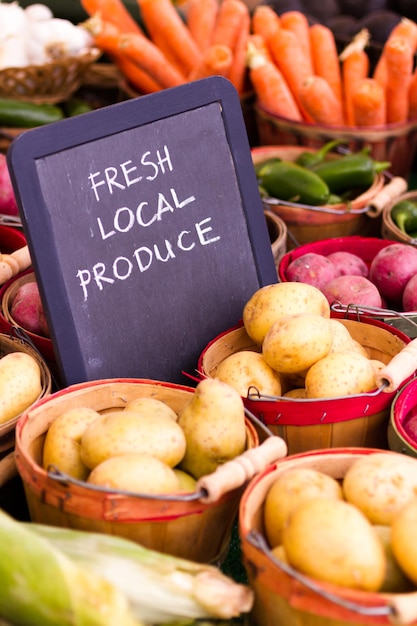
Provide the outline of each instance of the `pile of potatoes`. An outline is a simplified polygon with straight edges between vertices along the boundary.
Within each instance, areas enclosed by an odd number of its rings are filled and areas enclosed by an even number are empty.
[[[362,591],[401,593],[415,590],[417,583],[417,551],[415,539],[415,530],[417,522],[417,460],[398,453],[378,451],[356,457],[340,481],[329,473],[302,465],[290,467],[277,474],[266,495],[263,511],[265,535],[274,557],[283,561],[302,573],[315,579]]]
[[[243,400],[234,389],[220,381],[212,379],[202,380],[190,395],[190,400],[178,413],[162,400],[150,397],[138,397],[130,400],[123,407],[100,412],[88,406],[78,406],[65,410],[53,421],[46,434],[43,450],[42,463],[44,469],[58,471],[92,485],[144,494],[169,494],[195,491],[196,482],[199,478],[215,471],[218,465],[238,456],[246,450],[246,426]]]
[[[256,291],[245,305],[243,312],[243,323],[247,334],[258,347],[258,351],[242,350],[229,355],[218,364],[213,376],[235,388],[245,398],[250,387],[256,387],[260,395],[288,397],[304,399],[337,398],[371,391],[377,387],[377,376],[387,364],[371,358],[366,348],[354,339],[342,321],[330,317],[330,305],[323,293],[314,286],[298,282],[283,282],[265,286]]]

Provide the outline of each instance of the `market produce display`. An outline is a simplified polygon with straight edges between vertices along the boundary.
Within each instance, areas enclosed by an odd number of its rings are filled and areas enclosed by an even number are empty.
[[[254,293],[242,312],[244,347],[227,332],[221,341],[221,356],[211,376],[201,371],[189,404],[178,411],[154,397],[139,397],[99,411],[80,400],[41,427],[30,419],[30,452],[48,482],[52,475],[68,488],[59,513],[73,521],[85,512],[65,509],[75,491],[103,494],[102,533],[17,521],[0,509],[0,620],[9,626],[67,625],[208,626],[252,625],[251,612],[262,605],[264,595],[222,573],[225,563],[207,564],[174,557],[118,536],[118,516],[130,514],[116,497],[126,494],[136,500],[165,500],[178,495],[190,502],[199,491],[211,497],[209,478],[221,469],[232,472],[232,487],[241,486],[266,468],[260,462],[263,452],[252,462],[244,400],[252,387],[272,404],[304,405],[295,426],[312,450],[347,440],[358,424],[370,419],[359,436],[362,442],[385,427],[389,407],[382,407],[374,423],[371,398],[364,413],[358,404],[364,395],[370,398],[390,381],[384,377],[400,349],[409,371],[416,372],[415,347],[385,329],[365,342],[367,322],[333,317],[332,303],[413,314],[417,309],[417,202],[389,197],[392,219],[410,243],[390,242],[372,260],[341,249],[321,254],[310,251],[298,256],[286,267],[285,278]],[[46,4],[34,3],[23,9],[18,2],[0,2],[0,73],[44,65],[93,51],[104,57],[98,69],[115,69],[117,98],[153,93],[214,75],[224,76],[233,83],[243,103],[272,115],[311,128],[320,125],[351,132],[413,124],[417,115],[417,24],[414,3],[359,3],[349,0],[250,3],[239,0],[133,0],[141,21],[134,19],[123,0],[79,0],[87,19],[77,25],[56,17]],[[415,540],[417,482],[416,459],[376,449],[349,465],[343,460],[332,474],[314,463],[278,472],[260,509],[253,514],[268,546],[267,559],[313,581],[367,594],[395,594],[408,601],[417,584]],[[304,147],[293,161],[275,157],[254,164],[261,198],[292,204],[294,213],[302,208],[356,210],[355,199],[382,179],[391,180],[392,157],[374,155],[374,144],[353,149],[348,139],[332,135],[313,150],[302,136],[297,144]],[[0,96],[0,129],[10,142],[15,133],[94,110],[82,88],[51,103]],[[10,353],[0,359],[0,427],[36,403],[43,391],[39,365],[28,353]],[[13,327],[50,339],[36,279],[21,285],[9,303]],[[0,153],[0,215],[20,219],[4,155]],[[162,516],[146,521],[144,532],[151,536],[156,525],[174,522],[168,503]],[[253,417],[253,423],[268,440],[285,419],[277,407],[270,431]],[[0,264],[15,274],[25,270],[12,255],[1,254]],[[409,415],[403,426],[411,440],[417,441],[416,418]],[[317,428],[307,414],[326,402]],[[342,405],[332,432],[334,400]],[[245,575],[264,570],[253,559]],[[288,447],[282,438],[278,469]],[[191,526],[182,541],[195,541]],[[219,529],[208,522],[210,538]],[[318,443],[312,430],[323,427]],[[0,445],[0,494],[3,452]],[[43,515],[45,502],[34,503]],[[345,403],[358,398],[357,409]],[[87,508],[102,507],[98,500]]]

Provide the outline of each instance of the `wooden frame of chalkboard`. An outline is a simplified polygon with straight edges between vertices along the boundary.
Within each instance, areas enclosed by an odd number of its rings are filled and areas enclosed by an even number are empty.
[[[6,156],[33,265],[47,317],[57,361],[64,385],[106,378],[143,378],[189,384],[202,349],[219,333],[236,324],[241,317],[245,303],[259,287],[278,281],[239,98],[228,79],[212,77],[112,105],[22,133],[12,144]]]

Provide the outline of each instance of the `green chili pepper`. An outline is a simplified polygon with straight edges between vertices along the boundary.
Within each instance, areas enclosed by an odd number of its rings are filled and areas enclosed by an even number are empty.
[[[367,152],[367,149],[357,153],[350,153],[337,159],[327,160],[320,163],[313,167],[312,170],[325,181],[329,188],[331,193],[339,194],[352,189],[370,187],[373,183],[377,174],[390,166],[390,162],[379,162],[372,159]]]
[[[409,200],[403,200],[394,205],[391,211],[391,216],[396,225],[398,226],[401,231],[410,236],[412,232],[417,230],[417,203]]]
[[[278,157],[273,157],[271,158],[266,160],[259,163],[254,166],[256,175],[258,175],[259,172],[263,167],[272,163],[280,162],[282,159]]]
[[[293,162],[287,161],[268,162],[258,172],[258,181],[261,187],[271,196],[283,200],[291,201],[309,205],[322,205],[327,203],[330,193],[327,185],[316,173]]]
[[[331,150],[342,142],[341,140],[332,140],[324,145],[322,148],[315,152],[303,152],[295,159],[295,163],[307,168],[313,167],[324,160],[326,156]]]

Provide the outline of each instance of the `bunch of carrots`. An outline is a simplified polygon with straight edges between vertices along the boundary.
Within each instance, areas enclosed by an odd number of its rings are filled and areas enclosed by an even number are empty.
[[[278,15],[269,5],[257,5],[251,17],[251,34],[248,42],[247,59],[250,80],[260,105],[274,115],[297,121],[335,126],[369,127],[403,123],[417,118],[417,71],[414,66],[414,59],[417,48],[417,23],[405,18],[392,30],[384,45],[376,67],[370,72],[370,61],[366,49],[370,34],[365,30],[360,32],[339,56],[333,31],[321,24],[309,25],[307,18],[302,12],[290,11]]]
[[[96,44],[114,63],[131,86],[143,95],[213,75],[219,75],[229,78],[240,95],[245,91],[248,71],[246,64],[246,57],[251,18],[247,5],[241,0],[186,0],[181,2],[182,18],[173,0],[136,0],[144,28],[138,24],[121,0],[81,0],[81,4],[89,17],[83,24],[93,36]]]

